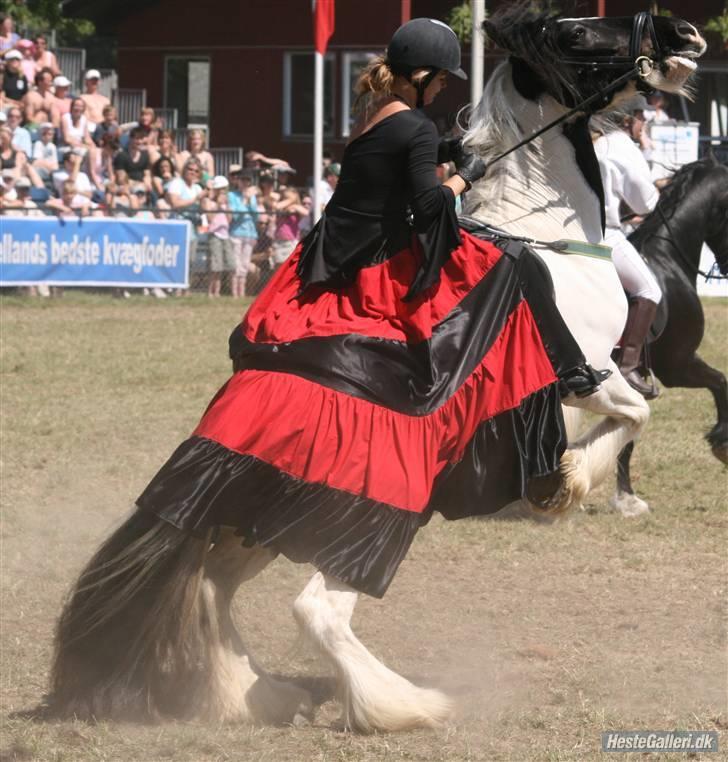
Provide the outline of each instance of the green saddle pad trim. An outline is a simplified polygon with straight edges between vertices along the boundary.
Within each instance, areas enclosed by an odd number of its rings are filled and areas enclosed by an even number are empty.
[[[583,256],[606,260],[611,260],[611,247],[600,244],[594,244],[586,242],[568,239],[561,239],[555,242],[553,247],[558,253]]]

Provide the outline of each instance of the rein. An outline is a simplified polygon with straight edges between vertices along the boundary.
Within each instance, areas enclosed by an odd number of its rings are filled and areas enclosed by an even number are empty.
[[[653,55],[659,58],[662,48],[658,41],[651,15],[647,12],[639,12],[634,18],[633,27],[630,39],[630,51],[628,56],[595,56],[589,61],[565,58],[559,60],[563,63],[580,67],[577,71],[581,73],[586,69],[596,70],[604,68],[620,68],[629,67],[628,71],[609,84],[579,103],[567,112],[488,162],[488,166],[494,164],[582,110],[586,107],[599,100],[633,78],[644,80],[654,69],[655,59],[640,54],[644,29],[648,28],[653,46]]]
[[[659,203],[658,202],[656,209],[659,213],[661,219],[668,231],[670,237],[658,236],[653,237],[668,241],[677,254],[680,261],[692,272],[693,276],[701,275],[707,281],[712,279],[721,280],[728,280],[728,275],[714,275],[704,272],[696,265],[689,261],[685,255],[675,242],[675,236],[670,225],[670,223]]]

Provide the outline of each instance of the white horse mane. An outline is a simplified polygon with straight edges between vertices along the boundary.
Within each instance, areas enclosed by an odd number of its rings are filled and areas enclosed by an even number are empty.
[[[488,81],[481,100],[471,113],[469,126],[464,137],[464,143],[488,164],[492,159],[518,142],[524,137],[522,130],[516,119],[510,95],[506,91],[511,81],[511,70],[507,62],[503,62],[495,70]],[[468,194],[468,207],[477,208],[482,205],[487,205],[503,196],[505,174],[496,166],[489,170],[483,181],[476,184]],[[516,152],[514,157],[517,161],[524,158]],[[524,167],[523,176],[528,176]]]

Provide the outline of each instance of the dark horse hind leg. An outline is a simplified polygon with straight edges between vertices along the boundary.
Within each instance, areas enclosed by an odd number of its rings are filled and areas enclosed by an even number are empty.
[[[666,387],[708,388],[714,397],[718,419],[716,423],[706,435],[714,456],[724,463],[728,463],[728,383],[724,374],[718,370],[710,366],[697,355],[693,355],[685,364],[677,364],[673,359],[668,367],[662,367],[662,362],[655,362],[655,372]]]
[[[708,365],[696,354],[688,362],[672,364],[665,368],[659,360],[654,363],[659,380],[667,387],[706,388],[710,390],[714,398],[718,416],[717,422],[706,435],[714,456],[724,463],[728,463],[728,383],[724,374]],[[621,500],[631,500],[634,493],[631,482],[630,463],[635,443],[628,443],[618,457],[617,492],[614,502]]]

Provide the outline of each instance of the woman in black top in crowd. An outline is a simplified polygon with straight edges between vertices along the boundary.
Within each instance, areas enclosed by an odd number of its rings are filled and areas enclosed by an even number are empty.
[[[306,560],[363,592],[382,596],[417,529],[436,508],[449,518],[493,512],[526,494],[531,479],[556,477],[566,441],[559,399],[568,393],[589,394],[599,382],[562,321],[533,255],[518,244],[484,242],[458,229],[454,199],[485,174],[484,163],[455,141],[440,143],[434,124],[419,110],[434,99],[451,74],[462,78],[458,40],[450,28],[434,19],[415,19],[397,30],[385,56],[372,62],[358,81],[360,117],[343,157],[339,184],[320,221],[273,277],[229,339],[235,374],[211,404],[191,438],[182,444],[141,496],[137,504],[182,529],[199,530],[222,524],[235,526],[252,543],[267,545],[297,561]],[[440,185],[435,166],[445,158],[454,160],[458,172]]]

